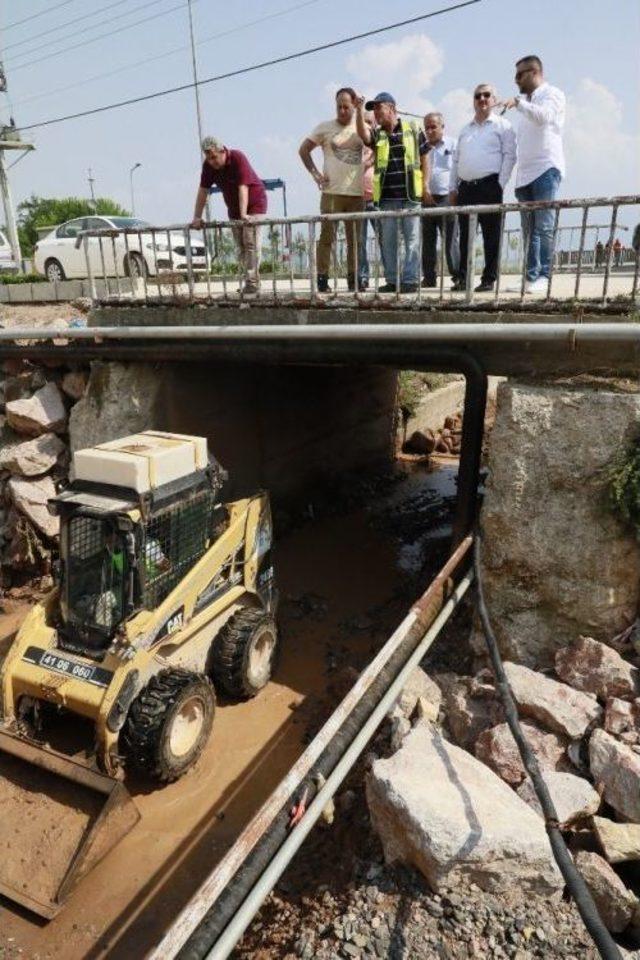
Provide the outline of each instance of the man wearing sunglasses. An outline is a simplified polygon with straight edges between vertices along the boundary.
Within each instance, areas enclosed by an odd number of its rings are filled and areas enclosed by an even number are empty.
[[[481,205],[502,203],[504,191],[516,161],[516,135],[510,123],[492,112],[496,102],[495,89],[489,84],[479,84],[474,91],[474,119],[461,129],[451,171],[450,188],[450,205]],[[497,272],[501,224],[501,213],[480,214],[479,221],[482,232],[485,262],[480,284],[475,288],[476,292],[489,292],[494,288]],[[469,215],[459,216],[460,236],[460,262],[457,281],[452,285],[452,290],[464,290],[466,286],[468,244],[473,245],[475,237],[469,237]]]
[[[515,109],[519,115],[518,138],[519,151],[515,193],[519,201],[555,200],[565,168],[562,138],[565,116],[565,97],[562,91],[544,81],[542,62],[539,57],[531,55],[520,59],[516,64],[515,81],[521,94],[503,102],[504,109]],[[526,292],[546,291],[553,253],[553,235],[554,211],[550,209],[521,213],[523,249],[527,251],[526,277],[527,281]]]

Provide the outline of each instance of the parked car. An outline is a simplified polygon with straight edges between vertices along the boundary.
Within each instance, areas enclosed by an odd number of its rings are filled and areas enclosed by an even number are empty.
[[[4,231],[0,230],[0,273],[17,273],[19,268],[14,258],[10,243]]]
[[[166,270],[179,273],[188,272],[188,262],[184,233],[159,231],[155,235],[155,243],[151,232],[126,235],[120,233],[114,237],[88,237],[87,242],[92,275],[97,278],[104,276],[151,276]],[[144,230],[150,226],[146,221],[135,218],[115,216],[88,216],[71,220],[56,227],[34,246],[34,267],[51,281],[88,277],[87,262],[82,234],[90,230],[121,230],[128,228]],[[202,240],[191,237],[191,260],[193,269],[199,271],[206,270],[206,252]]]

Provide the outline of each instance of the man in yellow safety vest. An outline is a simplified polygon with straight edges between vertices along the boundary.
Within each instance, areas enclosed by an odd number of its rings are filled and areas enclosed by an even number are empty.
[[[427,201],[426,188],[428,181],[427,141],[423,132],[415,123],[398,118],[395,99],[387,92],[382,92],[365,104],[363,97],[357,99],[356,128],[363,143],[374,150],[373,202],[382,211],[420,210],[422,201]],[[386,283],[379,288],[380,292],[417,292],[420,279],[420,219],[416,217],[388,218],[380,220],[380,240]],[[400,276],[398,276],[398,233],[402,233],[404,244],[404,257],[400,264]],[[364,109],[374,111],[376,125],[373,129],[365,123]]]

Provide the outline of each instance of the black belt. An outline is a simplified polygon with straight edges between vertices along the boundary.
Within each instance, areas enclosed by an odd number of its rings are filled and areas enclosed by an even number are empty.
[[[494,173],[484,177],[472,180],[461,180],[460,185],[470,186],[471,185],[476,186],[485,183],[489,181],[493,181],[500,178],[498,173]]]

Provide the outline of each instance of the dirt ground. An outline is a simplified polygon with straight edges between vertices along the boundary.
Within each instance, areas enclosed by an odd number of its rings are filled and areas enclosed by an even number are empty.
[[[446,499],[433,487],[443,487],[442,476],[414,469],[405,480],[387,483],[385,496],[373,497],[378,505],[375,515],[353,504],[344,514],[326,515],[319,504],[314,520],[293,527],[277,544],[277,571],[282,599],[280,619],[283,644],[281,662],[274,681],[253,701],[237,704],[219,703],[212,738],[198,766],[181,781],[156,791],[139,782],[127,783],[142,818],[137,826],[81,883],[57,917],[47,924],[3,899],[0,903],[0,957],[7,960],[23,957],[46,960],[64,956],[66,960],[142,957],[163,933],[170,918],[176,914],[288,769],[337,701],[340,671],[348,665],[361,670],[403,617],[413,597],[427,584],[426,559],[439,562],[446,536]],[[14,629],[20,614],[6,612],[6,633]],[[443,483],[449,497],[455,489],[450,471]],[[426,536],[427,517],[433,529]]]
[[[68,321],[72,319],[83,318],[87,315],[75,306],[66,302],[50,304],[4,304],[0,306],[0,327],[8,329],[15,327],[47,327],[54,326],[61,320]]]

